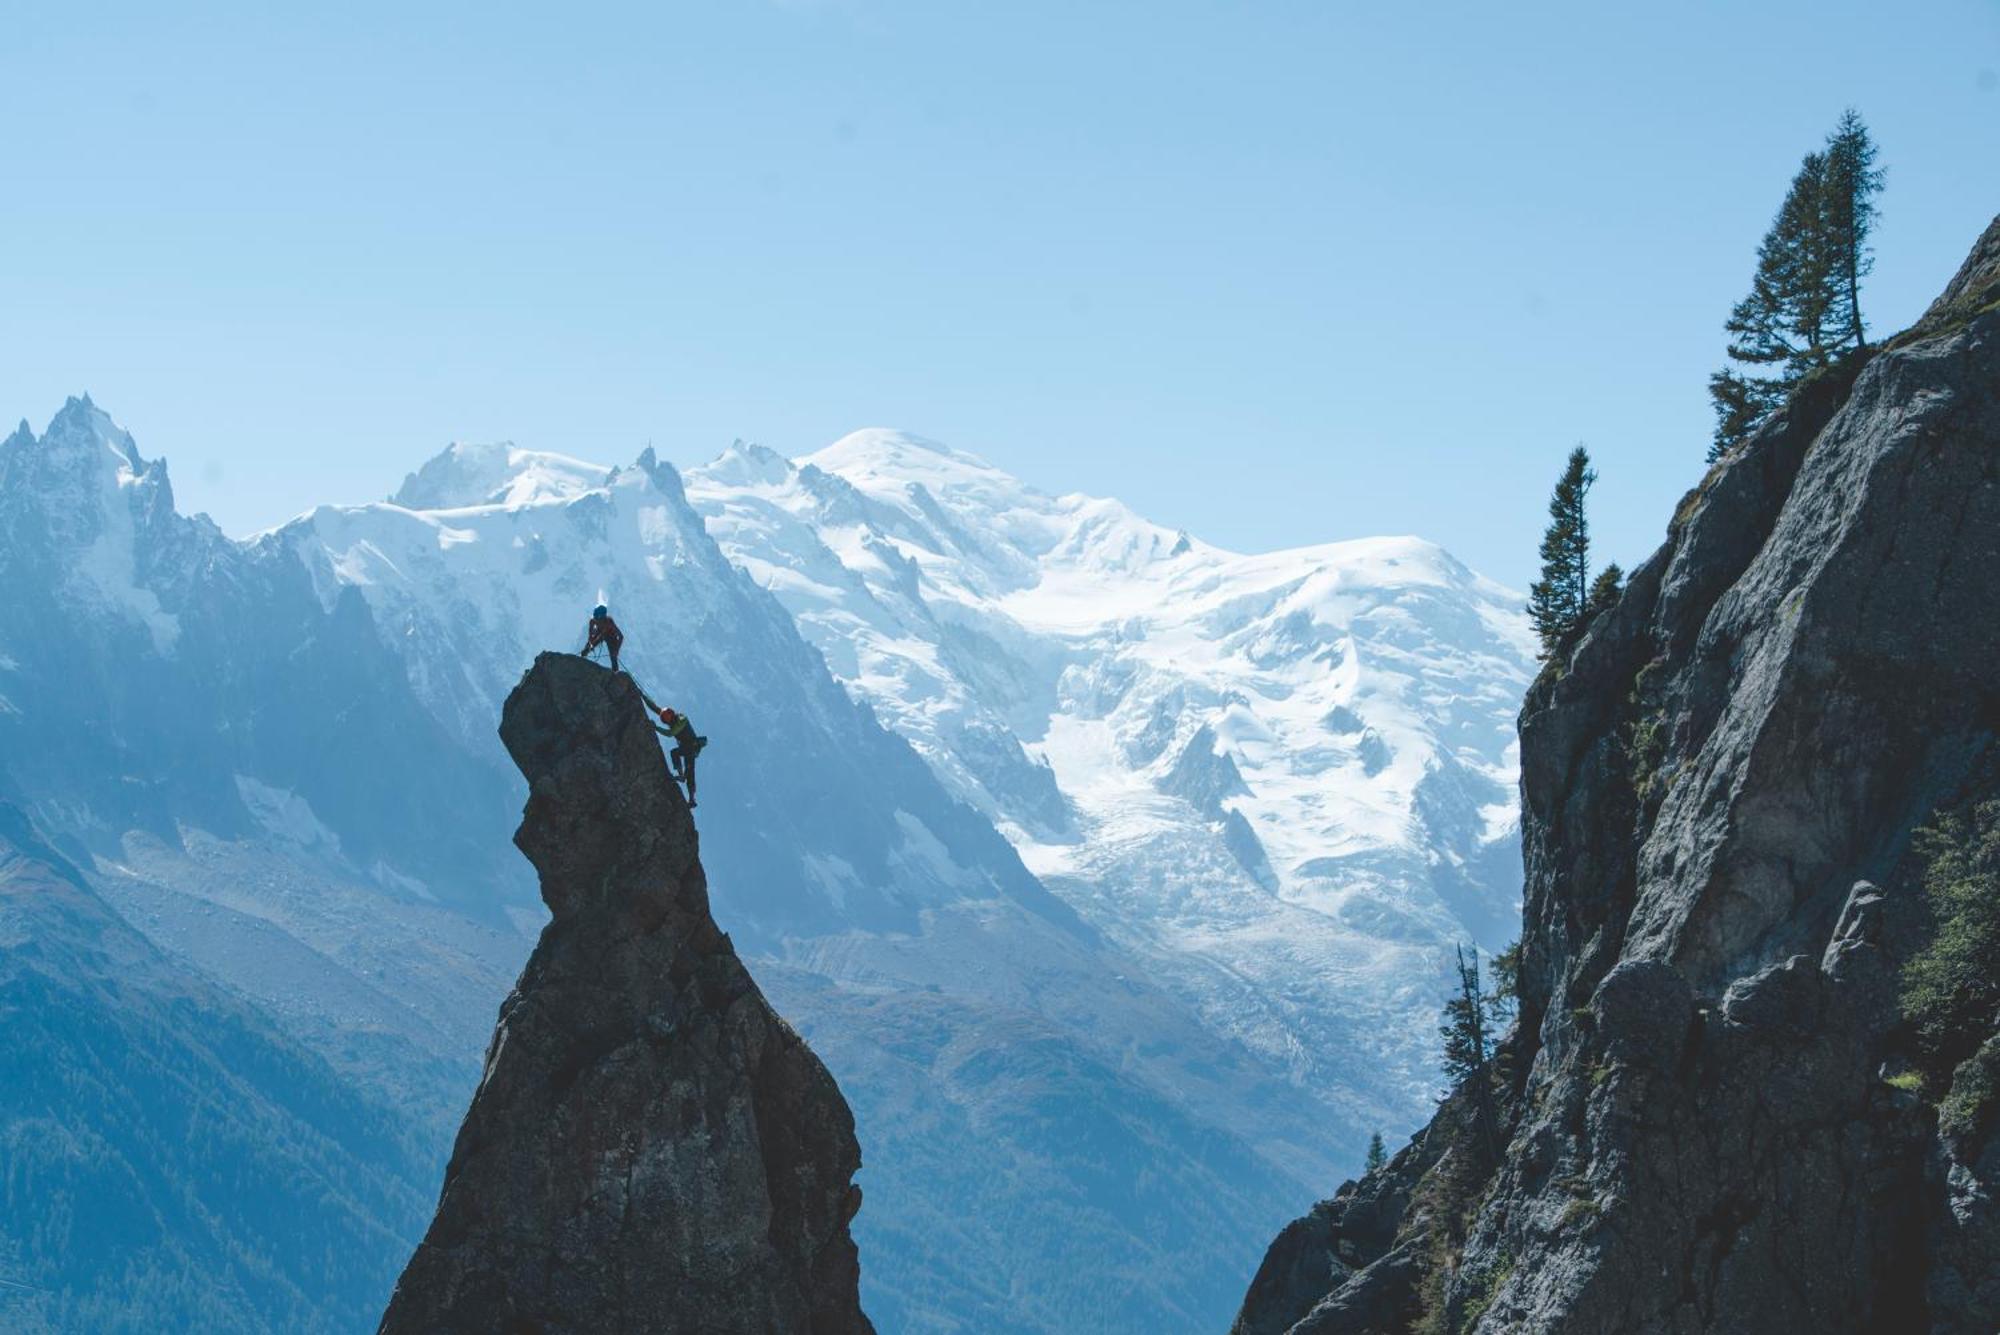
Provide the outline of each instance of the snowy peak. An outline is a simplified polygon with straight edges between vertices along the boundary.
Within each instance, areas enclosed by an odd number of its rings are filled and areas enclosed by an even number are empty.
[[[1254,555],[1229,553],[1142,518],[1117,500],[1039,491],[972,455],[906,433],[868,429],[788,466],[767,451],[740,445],[689,476],[689,496],[724,549],[785,604],[845,683],[911,740],[958,794],[1011,829],[1033,864],[1058,873],[1089,874],[1091,835],[1076,845],[1077,816],[1108,843],[1157,842],[1229,818],[1236,851],[1263,845],[1255,879],[1335,909],[1361,885],[1449,914],[1427,888],[1430,858],[1471,859],[1511,827],[1511,712],[1534,655],[1515,595],[1419,537],[1370,538]],[[1510,899],[1504,875],[1478,892]],[[1161,795],[1187,804],[1145,815]],[[1409,870],[1384,877],[1385,858]]]
[[[1474,573],[1434,543],[1411,537],[1370,538],[1246,556],[1148,521],[1117,500],[1039,490],[972,455],[896,431],[860,431],[788,467],[744,446],[687,475],[688,497],[725,553],[779,600],[849,692],[905,737],[952,792],[994,821],[1037,875],[1098,929],[1158,960],[1158,977],[1209,1007],[1224,1030],[1312,1086],[1333,1082],[1334,1052],[1363,1052],[1418,1105],[1428,1099],[1427,1004],[1409,989],[1456,939],[1503,944],[1520,884],[1515,830],[1513,716],[1536,659],[1518,595]]]
[[[52,420],[42,442],[46,448],[99,449],[110,452],[122,467],[134,473],[145,470],[145,462],[139,455],[132,437],[118,425],[86,395],[71,397]]]
[[[959,601],[987,599],[1030,588],[1063,571],[1121,575],[1170,556],[1183,535],[1145,520],[1117,501],[1077,494],[1051,495],[1025,483],[975,455],[905,432],[873,429],[856,432],[799,461],[804,474],[835,476],[871,504],[865,518],[918,567],[938,595]]]
[[[925,437],[890,428],[865,428],[851,433],[798,462],[814,464],[828,472],[839,473],[865,490],[876,489],[863,484],[863,479],[873,480],[888,490],[899,490],[910,483],[943,484],[984,474],[1016,488],[1022,485],[981,458]]]
[[[909,513],[920,522],[938,525],[940,508],[946,515],[984,522],[1008,513],[1044,511],[1058,502],[977,456],[910,433],[879,427],[853,432],[820,451],[795,460],[801,469],[816,470],[842,479],[862,495]]]
[[[693,515],[687,501],[684,483],[679,471],[670,463],[659,459],[650,443],[635,461],[634,470],[652,485],[658,492],[674,501],[678,510],[688,515],[695,527],[700,528],[700,520]],[[613,470],[606,483],[614,485],[624,480],[626,470]]]
[[[702,469],[703,473],[718,484],[742,487],[767,487],[783,485],[791,480],[798,471],[789,460],[766,447],[738,439],[722,454]]]
[[[34,468],[44,480],[57,473],[78,478],[109,472],[114,476],[122,472],[136,477],[148,473],[149,466],[139,453],[132,437],[86,396],[69,398],[38,439],[25,419],[0,448],[0,467]],[[150,468],[163,473],[164,464],[154,464]]]
[[[78,567],[88,566],[94,578],[108,577],[120,585],[130,580],[133,529],[174,522],[173,498],[164,460],[147,461],[140,455],[132,437],[86,396],[70,398],[38,438],[24,424],[0,446],[0,523],[15,540],[12,548]],[[88,561],[75,555],[86,550]]]
[[[520,449],[509,442],[476,444],[454,442],[407,477],[390,502],[410,510],[450,510],[492,505],[515,506],[570,499],[606,484],[612,469],[556,453]]]
[[[703,764],[719,783],[736,782],[748,805],[718,812],[704,832],[736,871],[738,928],[773,940],[806,922],[908,926],[921,904],[952,903],[995,888],[1029,900],[1041,893],[1004,840],[971,822],[905,744],[883,731],[827,671],[779,604],[726,560],[668,464],[644,454],[578,489],[588,474],[521,500],[418,511],[397,503],[321,507],[278,530],[275,540],[299,555],[325,607],[357,592],[405,660],[414,694],[469,748],[490,748],[493,717],[518,681],[521,663],[552,647],[577,653],[592,603],[608,602],[627,634],[620,665],[671,703],[694,706],[704,730],[733,742]],[[413,499],[451,501],[483,492],[517,462],[505,447],[449,451],[408,491]],[[780,774],[759,767],[759,757],[780,757]]]

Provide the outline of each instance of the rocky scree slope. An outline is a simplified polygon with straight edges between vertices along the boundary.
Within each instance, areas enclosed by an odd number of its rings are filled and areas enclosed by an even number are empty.
[[[1916,328],[1814,382],[1683,501],[1662,547],[1531,689],[1521,716],[1525,884],[1519,1023],[1502,1048],[1501,1152],[1485,1149],[1463,1088],[1401,1154],[1288,1228],[1272,1246],[1234,1326],[1239,1335],[1403,1329],[1502,1331],[1992,1330],[2000,1319],[2000,1144],[1990,1106],[1951,1125],[1900,1081],[1911,1042],[1898,999],[1901,967],[1928,937],[1915,830],[2000,792],[2000,218]]]
[[[852,1177],[861,1162],[850,1112],[829,1072],[765,1000],[711,915],[694,827],[630,680],[569,655],[543,654],[506,702],[500,734],[531,788],[516,842],[537,868],[552,920],[499,1018],[479,1090],[458,1137],[435,1220],[398,1286],[381,1328],[386,1332],[449,1330],[804,1332],[826,1335],[873,1330],[859,1308],[857,1252],[847,1228],[861,1201]]]

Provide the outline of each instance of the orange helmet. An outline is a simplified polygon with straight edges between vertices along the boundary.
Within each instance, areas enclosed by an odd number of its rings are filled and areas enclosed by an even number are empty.
[[[673,708],[662,708],[660,711],[660,717],[662,721],[670,725],[675,722],[678,716]]]

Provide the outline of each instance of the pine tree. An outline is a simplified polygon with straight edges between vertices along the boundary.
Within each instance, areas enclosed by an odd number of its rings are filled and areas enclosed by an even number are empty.
[[[1582,620],[1588,596],[1588,530],[1585,499],[1596,478],[1585,446],[1574,447],[1549,502],[1550,521],[1541,543],[1541,579],[1531,585],[1527,610],[1548,658],[1561,650]]]
[[[1859,283],[1873,265],[1867,242],[1877,210],[1872,197],[1881,190],[1885,175],[1876,165],[1877,151],[1858,113],[1849,108],[1820,151],[1806,155],[1760,247],[1750,293],[1735,305],[1726,324],[1729,359],[1746,367],[1767,370],[1768,375],[1746,375],[1728,367],[1711,377],[1709,388],[1717,417],[1709,456],[1712,461],[1745,439],[1772,409],[1781,405],[1802,380],[1831,364],[1844,351],[1865,346],[1865,329],[1859,306]]]
[[[1825,364],[1832,335],[1829,327],[1834,311],[1834,261],[1825,223],[1827,155],[1817,152],[1806,155],[1760,248],[1750,293],[1735,305],[1724,327],[1731,337],[1727,351],[1731,360],[1759,367],[1778,367],[1787,387],[1805,374]]]
[[[1518,938],[1493,957],[1492,965],[1493,979],[1492,1000],[1495,1006],[1496,1019],[1501,1017],[1500,1008],[1512,1006],[1518,1001],[1521,943]],[[1615,565],[1608,570],[1617,571]]]
[[[1843,343],[1857,348],[1866,346],[1865,329],[1859,305],[1860,280],[1873,268],[1868,241],[1877,212],[1873,198],[1883,187],[1886,173],[1876,165],[1877,150],[1859,114],[1849,107],[1827,141],[1824,210],[1832,277],[1836,289],[1832,317]]]
[[[1497,1153],[1499,1147],[1494,1102],[1491,1027],[1495,1013],[1495,999],[1483,990],[1477,952],[1468,953],[1462,948],[1455,948],[1459,990],[1444,1005],[1444,1021],[1439,1030],[1443,1043],[1443,1067],[1454,1088],[1470,1090],[1478,1130],[1489,1152]]]
[[[1620,596],[1623,578],[1623,571],[1615,562],[1603,569],[1592,582],[1586,600],[1586,618],[1594,617],[1614,604]]]
[[[1444,1070],[1455,1085],[1485,1074],[1488,1068],[1490,1006],[1482,984],[1480,968],[1476,949],[1469,957],[1463,947],[1455,947],[1458,991],[1445,1003],[1444,1020],[1439,1031],[1444,1041]]]
[[[1707,457],[1711,464],[1728,450],[1747,438],[1768,412],[1783,401],[1783,387],[1777,381],[1744,376],[1726,368],[1711,375],[1709,388],[1715,411],[1716,423]]]
[[[1365,1173],[1373,1173],[1381,1169],[1387,1162],[1386,1148],[1379,1130],[1372,1133],[1367,1147],[1364,1168]]]

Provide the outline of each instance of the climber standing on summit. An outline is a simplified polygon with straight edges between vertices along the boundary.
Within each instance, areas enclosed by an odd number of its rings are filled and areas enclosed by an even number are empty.
[[[670,755],[675,777],[686,785],[689,808],[696,807],[695,760],[708,739],[695,734],[687,718],[669,707],[659,709],[660,724],[654,724],[656,732],[673,740],[675,745]]]
[[[611,671],[619,672],[619,656],[623,640],[622,633],[608,612],[608,607],[601,603],[594,608],[587,627],[587,640],[582,652],[583,657],[590,657],[601,643],[608,649]]]

